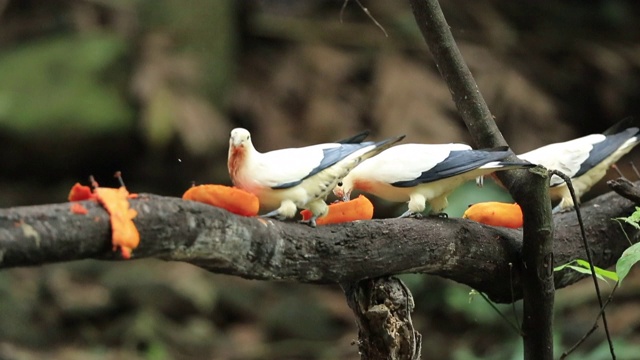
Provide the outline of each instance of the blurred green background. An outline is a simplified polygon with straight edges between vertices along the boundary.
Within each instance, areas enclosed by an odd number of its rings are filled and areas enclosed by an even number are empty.
[[[228,133],[236,125],[251,129],[256,147],[262,151],[344,138],[366,128],[375,139],[405,133],[409,142],[442,143],[471,141],[425,46],[406,1],[361,1],[389,34],[387,38],[352,0],[340,16],[342,1],[232,0],[0,0],[0,207],[64,202],[72,185],[94,175],[103,186],[117,186],[113,173],[120,170],[130,191],[179,196],[194,182],[229,184],[226,166]],[[187,264],[147,260],[116,263],[88,261],[0,271],[0,359],[358,359],[354,319],[338,287],[252,281],[208,273]],[[494,0],[445,0],[441,3],[460,47],[505,137],[517,152],[603,130],[626,116],[640,113],[640,2],[618,0],[549,2]],[[415,324],[423,336],[424,359],[521,359],[520,340],[482,298],[469,296],[470,288],[423,274],[403,276],[416,299]],[[558,291],[556,303],[557,354],[578,340],[591,326],[598,310],[589,280]],[[620,359],[636,359],[640,353],[640,277],[637,273],[626,280],[609,309],[609,321]],[[497,186],[467,184],[450,198],[449,215],[458,217],[470,203],[491,199],[509,199]],[[577,359],[607,359],[603,332],[598,330],[578,351]],[[398,215],[404,205],[376,202],[376,217]],[[636,150],[618,165],[632,179],[627,160],[639,158]],[[588,196],[607,191],[603,181]],[[511,306],[498,307],[512,317]]]

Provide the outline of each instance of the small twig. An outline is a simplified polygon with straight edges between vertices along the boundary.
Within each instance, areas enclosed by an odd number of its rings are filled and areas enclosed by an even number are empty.
[[[599,316],[596,320],[596,321],[590,330],[575,344],[569,349],[562,354],[560,358],[561,360],[566,358],[567,357],[574,351],[598,328],[598,324],[597,322],[599,318]]]
[[[95,179],[93,175],[91,175],[90,174],[89,179],[91,186],[94,190],[99,187],[99,185],[97,181]]]
[[[618,287],[619,283],[617,281],[607,300],[604,304],[595,320],[593,325],[591,329],[569,349],[562,354],[560,358],[561,360],[564,359],[579,347],[598,327],[598,321],[600,317],[604,314],[605,307],[612,301],[614,293]]]
[[[368,9],[364,6],[362,4],[359,0],[355,0],[355,1],[360,7],[363,11],[382,32],[384,33],[385,37],[388,37],[388,34],[384,28],[372,15]],[[341,24],[343,21],[343,15],[349,0],[345,0],[341,8],[339,17]]]
[[[626,178],[619,168],[616,164],[612,164],[611,167],[612,168],[618,173],[621,178],[626,179]]]
[[[524,336],[523,332],[521,330],[518,325],[513,324],[495,305],[485,294],[481,292],[477,292],[493,309],[494,311],[498,313],[507,324],[520,336]]]
[[[115,178],[117,178],[121,187],[126,187],[123,180],[121,171],[116,171],[114,175]]]
[[[640,173],[636,167],[633,161],[630,161],[629,163],[631,167],[638,179],[640,179]]]
[[[599,305],[600,305],[602,319],[612,359],[616,358],[615,353],[606,318],[606,314],[604,311],[604,306],[592,258],[591,250],[586,237],[586,232],[582,218],[577,197],[570,178],[565,174],[557,170],[549,170],[549,176],[555,175],[561,177],[566,183],[571,195],[574,205],[581,233],[582,238],[590,268],[591,273]]]
[[[343,23],[343,15],[347,5],[349,1],[350,0],[345,0],[342,5],[339,16],[340,23]]]

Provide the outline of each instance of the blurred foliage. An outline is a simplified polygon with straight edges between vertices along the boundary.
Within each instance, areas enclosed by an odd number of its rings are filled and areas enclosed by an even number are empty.
[[[231,127],[242,126],[252,130],[257,148],[262,151],[344,138],[367,127],[374,139],[405,133],[409,142],[445,143],[471,141],[446,88],[431,60],[406,1],[361,0],[390,35],[387,39],[353,0],[349,2],[340,21],[341,2],[322,0],[181,1],[177,0],[0,0],[0,206],[64,201],[71,185],[93,174],[106,185],[115,170],[122,170],[130,190],[178,196],[193,182],[229,184],[226,163],[228,134]],[[86,261],[0,272],[0,358],[17,359],[204,359],[358,359],[355,322],[339,287],[251,281],[212,274],[185,264],[145,261],[114,263]],[[602,130],[623,117],[640,112],[639,2],[628,0],[537,2],[442,0],[442,6],[459,45],[502,132],[516,152]],[[445,280],[419,275],[402,275],[417,300],[413,320],[423,337],[423,357],[438,359],[519,359],[522,353],[521,341],[486,302],[475,296],[470,303],[469,288]],[[559,291],[556,298],[557,354],[572,345],[592,326],[598,309],[589,280]],[[639,271],[633,267],[607,313],[620,358],[634,359],[640,351]],[[470,204],[486,200],[512,201],[502,189],[488,181],[482,189],[469,182],[450,196],[449,216],[460,216]],[[608,352],[599,329],[575,354],[575,358],[600,359]],[[405,205],[375,201],[377,217],[404,212]],[[511,305],[497,307],[508,317],[521,316],[519,302],[514,316]],[[603,180],[589,195],[607,190]],[[637,150],[626,158],[639,160]],[[619,164],[623,172],[631,174],[629,167]]]
[[[201,90],[218,106],[222,106],[234,78],[236,50],[239,45],[239,34],[237,30],[237,11],[238,3],[231,0],[213,1],[203,0],[191,1],[187,7],[183,1],[177,0],[163,0],[161,1],[148,1],[140,2],[140,16],[145,28],[152,31],[159,28],[170,34],[177,40],[176,51],[193,54],[199,63],[199,70],[203,79]]]
[[[0,126],[27,135],[60,135],[73,132],[91,134],[113,131],[123,131],[131,129],[133,113],[118,90],[109,71],[125,55],[127,43],[116,34],[100,33],[76,35],[61,35],[24,44],[12,51],[0,55],[0,77],[2,81],[0,88]]]

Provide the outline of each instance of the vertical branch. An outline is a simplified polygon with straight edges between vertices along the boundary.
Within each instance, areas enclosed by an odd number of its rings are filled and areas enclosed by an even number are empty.
[[[398,279],[394,277],[385,277],[374,279],[366,279],[353,284],[343,285],[348,304],[355,314],[359,332],[358,348],[362,359],[387,359],[410,360],[419,359],[421,355],[421,335],[414,330],[410,315],[414,308],[413,298],[408,288]]]
[[[553,317],[554,287],[552,273],[552,233],[550,201],[548,191],[548,176],[545,171],[516,171],[500,172],[498,176],[514,198],[522,207],[524,221],[522,267],[524,310],[523,322],[525,359],[553,359],[552,329]],[[437,0],[409,0],[418,25],[434,58],[436,64],[450,91],[455,104],[476,144],[480,147],[491,147],[508,145],[497,127],[472,75],[459,50]]]
[[[437,0],[410,0],[413,12],[419,27],[433,56],[438,69],[448,87],[459,113],[463,119],[471,135],[478,146],[487,147],[507,146],[506,142],[494,121],[491,113],[474,79],[459,50]]]
[[[530,224],[541,224],[536,226],[528,226],[526,222],[523,228],[522,269],[523,299],[523,311],[522,330],[524,334],[524,349],[525,359],[553,359],[553,308],[555,291],[553,277],[554,264],[552,247],[553,231],[550,207],[550,198],[547,190],[550,178],[546,169],[537,166],[528,177],[531,188],[544,189],[539,198],[525,196],[517,199],[523,211],[523,216]]]

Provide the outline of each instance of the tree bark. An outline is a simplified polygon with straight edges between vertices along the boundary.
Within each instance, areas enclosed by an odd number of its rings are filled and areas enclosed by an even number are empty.
[[[412,360],[421,358],[421,335],[414,329],[410,314],[414,308],[413,298],[408,288],[398,279],[394,277],[382,277],[376,279],[360,281],[343,287],[349,305],[355,314],[359,332],[358,348],[363,359],[407,359]]]

